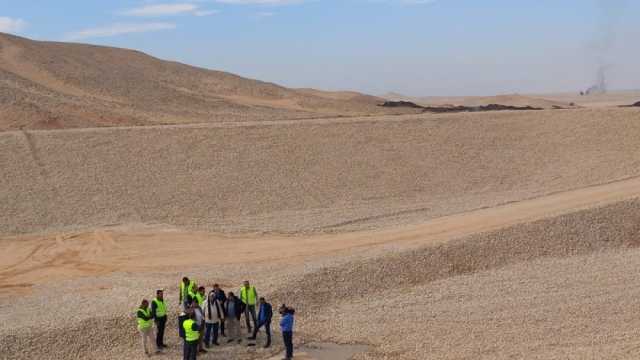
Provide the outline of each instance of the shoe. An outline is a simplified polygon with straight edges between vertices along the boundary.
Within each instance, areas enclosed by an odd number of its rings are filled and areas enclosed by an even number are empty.
[[[206,353],[208,352],[204,349],[200,349],[199,352],[200,353]]]
[[[161,347],[164,348],[168,348],[168,345],[164,344],[162,344]]]
[[[249,347],[253,347],[257,345],[254,343],[250,343],[246,345]]]
[[[229,343],[231,343],[235,340],[231,339],[230,339],[226,342]]]
[[[256,337],[250,336],[252,337],[248,337],[247,340],[256,340]]]

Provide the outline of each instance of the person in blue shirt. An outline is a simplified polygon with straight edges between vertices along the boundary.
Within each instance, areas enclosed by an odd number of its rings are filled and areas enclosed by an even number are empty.
[[[289,360],[293,359],[293,338],[294,318],[295,310],[292,308],[290,308],[283,304],[280,308],[280,314],[283,316],[280,322],[280,326],[283,337],[284,344],[286,349],[286,357],[282,360]]]
[[[267,337],[267,341],[264,348],[270,347],[271,343],[271,328],[272,312],[272,308],[271,304],[267,303],[264,297],[259,297],[259,308],[257,325],[255,327],[252,336],[247,339],[252,340],[256,340],[257,335],[260,329],[260,328],[264,326],[266,333]],[[250,342],[249,346],[254,346],[256,345]]]

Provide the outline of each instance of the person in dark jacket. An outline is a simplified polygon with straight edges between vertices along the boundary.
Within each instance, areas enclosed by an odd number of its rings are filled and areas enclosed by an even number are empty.
[[[225,305],[225,320],[227,329],[228,341],[226,342],[230,343],[235,340],[241,344],[242,340],[240,333],[240,321],[243,310],[242,303],[239,298],[236,297],[233,292],[229,292],[228,295],[227,301]]]
[[[164,342],[164,334],[166,326],[167,318],[167,310],[165,301],[163,297],[163,290],[157,290],[156,294],[156,298],[152,300],[151,305],[151,314],[154,319],[157,331],[156,332],[156,347],[159,349],[166,348],[167,346]]]
[[[270,347],[271,343],[271,332],[272,310],[272,306],[266,301],[264,297],[259,297],[259,308],[257,320],[257,324],[254,329],[253,335],[248,340],[256,340],[259,331],[261,327],[265,328],[266,335],[267,337],[267,341],[264,347],[266,348]],[[249,344],[250,346],[255,344]]]
[[[215,294],[215,296],[221,306],[225,307],[224,306],[227,300],[227,297],[224,291],[220,288],[219,284],[214,284],[213,286],[213,290],[212,290]],[[219,328],[221,336],[226,337],[225,330],[225,322],[224,317],[222,318],[220,322]]]
[[[294,317],[295,310],[292,308],[290,308],[283,304],[280,309],[280,314],[282,314],[282,318],[280,322],[280,326],[286,351],[286,356],[284,360],[289,360],[293,359],[293,339]]]

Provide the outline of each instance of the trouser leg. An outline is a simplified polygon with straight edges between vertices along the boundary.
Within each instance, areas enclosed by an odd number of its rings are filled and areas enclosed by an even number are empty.
[[[271,324],[270,322],[266,322],[264,326],[265,328],[267,339],[266,345],[267,347],[271,345]]]
[[[257,324],[254,328],[252,336],[252,338],[256,339],[254,338],[256,338],[258,333],[259,333],[259,331],[262,326],[262,324]]]
[[[212,328],[212,324],[208,323],[206,323],[205,327],[206,329],[204,337],[204,341],[206,345],[209,345],[210,343],[211,334]]]
[[[216,344],[218,343],[218,339],[219,323],[214,323],[212,327],[213,333],[213,343]]]
[[[183,360],[189,360],[190,352],[188,341],[184,340],[183,345]]]
[[[240,321],[235,318],[229,322],[229,326],[228,330],[230,339],[232,339],[236,340],[240,339]]]
[[[250,312],[250,305],[246,305],[244,311],[245,309],[244,314],[247,330],[250,334],[251,333],[252,325],[251,327]]]
[[[292,332],[283,332],[283,338],[286,350],[286,358],[289,359],[293,358],[293,345],[292,336],[293,336]]]
[[[198,340],[192,342],[188,342],[188,360],[196,360],[198,351]]]
[[[164,346],[164,334],[166,326],[167,318],[168,317],[163,317],[156,319],[157,334],[156,335],[156,345],[159,349],[160,348]]]
[[[146,355],[147,354],[149,353],[147,341],[147,335],[144,330],[139,330],[141,338],[141,342],[143,351]]]

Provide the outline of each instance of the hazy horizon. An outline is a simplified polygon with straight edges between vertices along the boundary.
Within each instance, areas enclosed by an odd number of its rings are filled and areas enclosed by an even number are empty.
[[[640,4],[622,0],[566,1],[560,4],[550,0],[512,2],[501,0],[479,2],[468,0],[350,0],[346,1],[300,0],[228,0],[163,2],[120,0],[99,4],[76,1],[61,1],[56,4],[18,3],[0,0],[0,31],[40,40],[71,41],[136,49],[157,57],[298,88],[308,87],[329,90],[354,90],[377,95],[394,92],[410,96],[463,96],[523,93],[579,92],[597,82],[598,68],[606,69],[607,85],[610,89],[640,89],[640,73],[635,68],[640,61],[640,49],[630,45],[640,34],[640,27],[630,15],[640,10]]]

